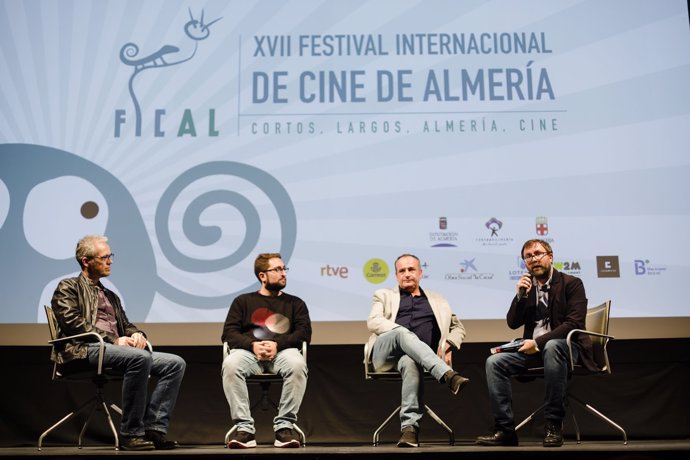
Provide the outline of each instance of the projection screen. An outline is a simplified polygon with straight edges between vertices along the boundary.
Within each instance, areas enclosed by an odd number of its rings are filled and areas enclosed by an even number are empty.
[[[689,278],[690,190],[690,37],[687,2],[683,0],[556,1],[330,0],[245,1],[118,0],[0,1],[0,289],[0,344],[45,344],[44,310],[58,281],[79,271],[73,252],[78,239],[87,234],[106,234],[114,251],[113,275],[103,282],[121,295],[130,319],[154,331],[163,344],[216,344],[232,298],[258,287],[252,266],[259,252],[280,252],[290,269],[286,291],[303,298],[309,307],[317,343],[361,343],[367,335],[365,322],[374,289],[396,286],[393,261],[402,253],[417,254],[423,265],[422,288],[443,293],[468,330],[468,340],[489,341],[513,337],[503,321],[518,279],[525,269],[519,250],[526,239],[541,238],[553,245],[555,268],[583,279],[590,305],[612,299],[613,327],[628,338],[689,336],[690,314],[682,287]]]

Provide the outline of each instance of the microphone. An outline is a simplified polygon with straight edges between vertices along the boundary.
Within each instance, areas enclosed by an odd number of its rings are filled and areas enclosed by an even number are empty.
[[[525,287],[521,286],[518,291],[518,298],[521,299],[522,299],[527,297],[527,290]],[[528,270],[528,273],[526,273],[522,276],[524,277],[528,275],[532,276],[531,275],[531,274]],[[532,281],[533,286],[535,282],[533,278]]]
[[[520,299],[527,298],[528,294],[528,292],[527,288],[521,286],[518,291],[518,298]],[[536,279],[532,276],[531,282],[533,287],[536,285]],[[531,275],[531,272],[529,272],[522,276],[529,275]]]

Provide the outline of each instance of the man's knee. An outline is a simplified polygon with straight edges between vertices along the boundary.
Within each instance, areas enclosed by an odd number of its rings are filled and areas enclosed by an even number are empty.
[[[492,371],[497,368],[500,367],[501,358],[500,354],[491,354],[486,360],[485,364],[485,368],[486,372],[488,372]]]
[[[280,373],[284,376],[295,375],[307,376],[308,372],[307,364],[302,354],[295,349],[285,350],[284,363],[281,367]]]
[[[568,351],[567,342],[562,339],[553,339],[546,342],[543,353],[544,359],[552,358],[561,360],[568,356]]]
[[[132,368],[141,369],[149,373],[153,366],[153,354],[134,348],[129,351],[126,361],[128,367]]]
[[[396,344],[401,347],[404,342],[419,341],[418,336],[408,329],[403,327],[399,327],[390,331]]]
[[[186,361],[181,357],[176,355],[172,355],[172,359],[173,367],[177,372],[185,372],[186,368]]]
[[[222,376],[230,375],[242,378],[246,375],[246,368],[247,370],[246,360],[238,353],[229,353],[224,359],[222,363]]]

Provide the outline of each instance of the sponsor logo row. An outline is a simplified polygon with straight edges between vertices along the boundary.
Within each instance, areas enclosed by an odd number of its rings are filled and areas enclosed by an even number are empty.
[[[430,264],[426,261],[422,261],[422,267],[424,274],[424,278],[431,278],[449,281],[473,281],[492,280],[499,277],[515,280],[519,279],[526,270],[525,263],[521,258],[516,257],[515,267],[500,274],[490,271],[482,270],[482,266],[476,258],[458,260],[457,265],[454,269],[439,273],[435,269],[433,275],[428,274],[432,272]],[[620,278],[622,273],[637,276],[661,276],[667,271],[668,267],[652,263],[649,259],[634,259],[632,264],[621,267],[618,255],[602,255],[595,258],[597,278]],[[362,266],[361,271],[357,270],[365,280],[373,284],[381,284],[390,278],[394,278],[393,268],[385,260],[378,258],[371,258]],[[328,278],[349,279],[353,271],[351,267],[327,264],[320,268],[320,276]],[[581,276],[583,269],[583,264],[576,260],[554,260],[554,267],[559,271],[576,276]],[[588,265],[587,270],[591,269]]]

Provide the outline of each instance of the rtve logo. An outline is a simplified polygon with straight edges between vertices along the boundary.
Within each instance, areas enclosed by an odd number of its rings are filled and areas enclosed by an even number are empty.
[[[329,277],[339,277],[345,280],[349,275],[349,271],[347,267],[343,266],[344,267],[336,266],[331,266],[327,264],[325,267],[321,267],[320,272],[322,277],[326,276]]]

